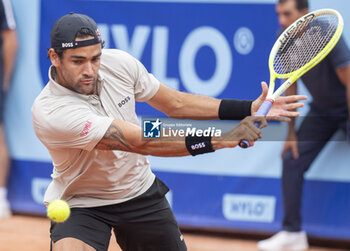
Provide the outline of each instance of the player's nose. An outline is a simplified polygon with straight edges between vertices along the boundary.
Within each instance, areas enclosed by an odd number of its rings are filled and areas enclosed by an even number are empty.
[[[85,66],[84,64],[83,73],[85,75],[89,75],[87,76],[93,75],[94,71],[93,66],[91,62],[86,62]]]

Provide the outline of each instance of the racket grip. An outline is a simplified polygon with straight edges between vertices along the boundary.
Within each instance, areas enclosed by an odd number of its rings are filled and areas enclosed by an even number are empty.
[[[274,101],[272,99],[268,99],[263,102],[263,103],[259,108],[255,115],[256,116],[262,116],[260,115],[266,116],[270,109]],[[239,144],[240,147],[243,148],[248,148],[250,145],[248,140],[241,140]],[[253,124],[257,127],[261,126],[260,125],[260,122],[256,122]]]

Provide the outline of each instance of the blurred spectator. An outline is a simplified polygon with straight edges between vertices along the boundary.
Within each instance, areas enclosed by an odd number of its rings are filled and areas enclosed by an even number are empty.
[[[297,130],[294,126],[294,120],[289,125],[289,132],[282,153],[283,160],[282,181],[283,211],[284,212],[281,231],[277,233],[268,239],[258,242],[258,246],[259,250],[307,250],[309,246],[307,238],[307,233],[303,230],[302,207],[304,176],[311,166],[314,161],[334,134],[340,129],[344,131],[349,130],[350,126],[349,118],[350,104],[350,52],[342,36],[339,41],[330,54],[321,62],[303,76],[301,78],[313,99],[310,105],[310,109]],[[307,0],[278,0],[276,8],[279,23],[284,30],[295,21],[309,12],[309,5]],[[291,95],[297,92],[297,82],[286,91],[286,95]]]
[[[16,25],[11,5],[10,0],[0,0],[0,29],[1,33],[0,40],[0,44],[1,48],[0,53],[0,114],[0,219],[11,216],[11,212],[8,200],[7,199],[7,180],[10,166],[9,157],[4,131],[4,125],[3,121],[4,117],[4,107],[6,94],[9,89],[13,70],[15,62],[18,42],[17,43]]]

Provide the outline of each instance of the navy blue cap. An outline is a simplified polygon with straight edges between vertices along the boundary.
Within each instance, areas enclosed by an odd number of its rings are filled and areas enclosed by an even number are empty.
[[[92,45],[97,44],[102,42],[101,36],[96,23],[93,19],[86,15],[82,14],[72,13],[66,14],[68,15],[63,16],[56,21],[53,26],[51,30],[50,36],[51,44],[51,48],[60,49],[67,49],[80,47]],[[84,28],[90,30],[94,37],[95,38],[87,40],[79,41],[75,41],[76,33]]]

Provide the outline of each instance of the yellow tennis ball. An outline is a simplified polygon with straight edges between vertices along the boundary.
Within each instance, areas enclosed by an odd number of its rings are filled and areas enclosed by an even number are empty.
[[[63,222],[68,219],[68,218],[70,215],[70,208],[68,204],[63,200],[57,199],[49,203],[49,204],[47,208],[47,216],[53,221],[58,223]]]

